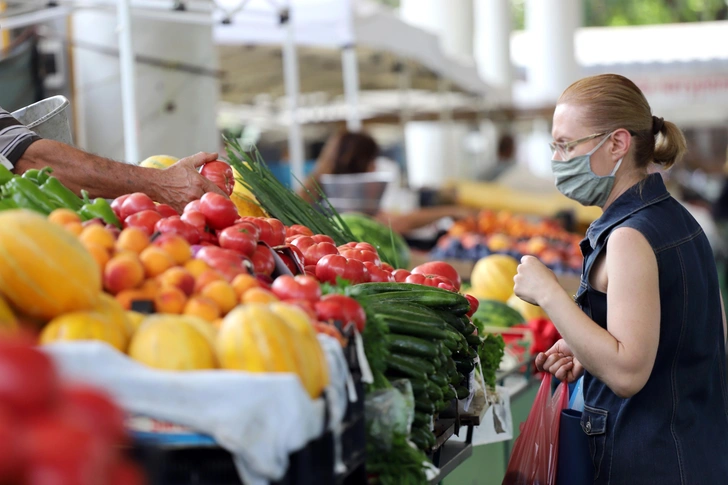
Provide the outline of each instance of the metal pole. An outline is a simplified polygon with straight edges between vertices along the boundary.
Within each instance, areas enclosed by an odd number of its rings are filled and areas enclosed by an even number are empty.
[[[359,89],[359,80],[357,56],[355,45],[350,44],[343,47],[342,52],[342,64],[344,88],[347,110],[347,128],[349,131],[356,132],[361,130],[362,125],[358,109],[359,105],[358,95]]]
[[[127,163],[139,163],[139,150],[137,126],[136,92],[135,81],[135,61],[132,40],[131,23],[130,0],[118,0],[119,46],[120,71],[124,137],[125,158]]]
[[[300,88],[294,28],[290,16],[290,12],[287,8],[281,13],[280,20],[281,24],[285,26],[287,35],[283,47],[283,70],[286,95],[289,102],[290,115],[291,117],[288,134],[289,152],[291,171],[293,177],[292,184],[297,179],[303,182],[304,178],[304,147],[301,129],[298,117],[298,101]]]

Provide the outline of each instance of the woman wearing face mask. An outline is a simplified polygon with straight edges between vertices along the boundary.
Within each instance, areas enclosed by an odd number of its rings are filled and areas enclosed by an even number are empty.
[[[727,484],[728,478],[728,390],[726,384],[725,338],[726,326],[715,266],[709,242],[698,224],[667,191],[659,174],[648,175],[647,168],[652,162],[667,169],[681,157],[687,145],[677,125],[653,116],[643,93],[629,80],[619,75],[601,75],[578,80],[561,95],[553,117],[553,170],[559,191],[584,205],[603,207],[603,215],[591,225],[581,246],[585,258],[581,284],[574,301],[559,285],[553,273],[535,258],[524,256],[515,279],[515,293],[524,300],[542,306],[564,338],[536,359],[537,368],[571,383],[584,373],[584,410],[581,425],[588,438],[595,474],[594,484],[626,485],[637,484]]]

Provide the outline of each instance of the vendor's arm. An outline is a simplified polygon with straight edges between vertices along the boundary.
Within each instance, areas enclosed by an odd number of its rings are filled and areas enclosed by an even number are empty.
[[[437,206],[419,209],[409,213],[403,214],[388,214],[384,213],[377,216],[378,221],[386,225],[391,225],[392,230],[400,234],[405,234],[416,229],[426,226],[446,217],[451,217],[456,219],[460,219],[474,216],[478,213],[476,209],[459,206]]]
[[[607,244],[606,260],[608,312],[607,330],[602,328],[583,313],[559,284],[553,273],[536,259],[530,256],[524,257],[515,280],[515,293],[525,300],[539,305],[545,310],[581,365],[605,384],[620,397],[629,397],[640,391],[646,383],[652,371],[658,347],[660,326],[660,303],[658,270],[655,255],[646,239],[636,230],[629,228],[619,228],[612,233]]]

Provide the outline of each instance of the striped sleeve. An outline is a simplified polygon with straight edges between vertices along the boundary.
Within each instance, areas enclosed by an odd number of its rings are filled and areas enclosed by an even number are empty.
[[[8,112],[0,108],[0,164],[5,165],[12,169],[28,147],[34,142],[40,139],[35,133],[26,127],[17,120]]]

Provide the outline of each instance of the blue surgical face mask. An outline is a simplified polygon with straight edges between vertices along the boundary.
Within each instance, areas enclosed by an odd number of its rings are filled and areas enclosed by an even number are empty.
[[[586,154],[574,157],[566,161],[551,160],[551,163],[557,189],[565,196],[585,206],[596,206],[603,207],[613,187],[616,173],[622,162],[621,158],[609,176],[599,176],[593,173],[590,162],[591,155],[597,151],[613,133],[608,133],[596,147]]]

